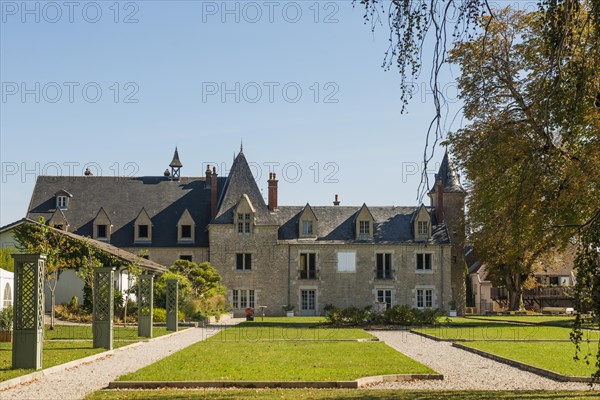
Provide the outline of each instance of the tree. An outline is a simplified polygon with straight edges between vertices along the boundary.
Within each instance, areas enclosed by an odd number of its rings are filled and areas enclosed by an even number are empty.
[[[188,279],[191,285],[192,294],[197,298],[209,298],[215,295],[225,294],[225,289],[221,283],[221,277],[213,266],[208,262],[204,262],[199,265],[193,262],[185,260],[177,260],[173,266],[169,267],[169,270],[180,274]]]
[[[595,357],[590,351],[584,352],[581,347],[581,343],[585,342],[584,333],[582,328],[585,323],[582,312],[591,312],[595,319],[596,325],[600,325],[600,211],[591,219],[589,223],[580,228],[580,245],[575,263],[577,274],[577,281],[574,299],[575,307],[578,311],[571,336],[571,339],[576,346],[576,352],[575,359],[579,359],[579,354],[583,352],[583,359],[588,363],[595,358],[594,362],[595,368],[593,375],[594,379],[600,379],[600,351],[596,352]]]
[[[522,306],[521,294],[523,281],[531,274],[536,260],[553,249],[562,249],[573,236],[573,230],[566,228],[587,221],[598,208],[600,173],[600,116],[594,104],[596,93],[600,92],[600,79],[594,69],[600,63],[600,55],[592,36],[596,34],[588,23],[588,10],[582,8],[572,19],[571,31],[565,38],[559,73],[550,68],[555,57],[555,48],[546,41],[546,17],[539,12],[527,13],[505,9],[481,21],[481,33],[458,43],[450,53],[449,61],[459,65],[462,71],[458,81],[461,98],[464,102],[464,115],[471,123],[449,135],[448,142],[471,183],[471,192],[468,201],[468,217],[471,230],[471,240],[482,258],[491,268],[492,277],[503,282],[509,292],[509,306],[512,311]]]
[[[447,61],[448,49],[455,44],[489,32],[491,24],[497,17],[496,10],[492,9],[489,2],[482,0],[417,0],[411,1],[389,0],[353,0],[353,5],[361,4],[365,11],[365,23],[369,23],[373,31],[386,19],[389,30],[389,46],[384,56],[383,67],[389,69],[395,64],[400,72],[401,84],[402,113],[412,95],[412,81],[420,76],[424,58],[431,61],[429,80],[434,99],[435,112],[426,135],[426,143],[423,155],[425,166],[419,192],[421,198],[429,186],[425,167],[434,155],[435,145],[446,136],[442,125],[443,117],[442,112],[447,104],[439,80],[440,71]],[[540,30],[538,38],[545,48],[545,67],[544,76],[560,87],[574,77],[586,75],[589,71],[589,63],[570,63],[568,75],[563,73],[564,60],[569,54],[594,47],[600,47],[600,2],[596,0],[541,0],[534,5],[538,10]],[[553,92],[554,105],[559,105],[562,99],[560,92]],[[588,29],[587,35],[576,35],[583,23]],[[428,40],[434,41],[432,47],[425,46]],[[587,11],[582,21],[582,9]],[[539,120],[542,124],[549,121]],[[541,126],[547,129],[551,125]],[[600,89],[595,95],[600,95]]]
[[[15,253],[15,249],[9,246],[10,247],[0,248],[0,268],[10,272],[14,272],[14,261],[11,254]]]

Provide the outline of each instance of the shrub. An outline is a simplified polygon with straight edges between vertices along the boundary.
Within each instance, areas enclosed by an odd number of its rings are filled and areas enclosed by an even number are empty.
[[[78,308],[78,297],[74,295],[68,304],[69,309],[74,310]]]
[[[0,310],[0,331],[12,331],[13,327],[13,307],[11,306],[7,306]]]
[[[156,322],[166,322],[166,310],[163,308],[153,308],[153,321]]]
[[[418,325],[434,325],[439,324],[439,319],[447,314],[443,310],[435,309],[426,309],[422,310],[404,305],[397,305],[388,309],[382,314],[375,313],[370,305],[364,308],[353,306],[343,309],[328,305],[325,310],[327,320],[331,323],[337,325],[348,325],[363,326],[371,323],[395,325],[409,326]]]

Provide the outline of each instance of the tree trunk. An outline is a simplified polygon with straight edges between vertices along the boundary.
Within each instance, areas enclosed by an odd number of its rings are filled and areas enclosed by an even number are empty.
[[[55,324],[55,288],[53,289],[51,289],[51,317],[50,330],[54,330]]]
[[[509,311],[518,311],[523,309],[523,293],[522,286],[523,282],[519,273],[515,273],[507,279],[507,286],[509,305]]]

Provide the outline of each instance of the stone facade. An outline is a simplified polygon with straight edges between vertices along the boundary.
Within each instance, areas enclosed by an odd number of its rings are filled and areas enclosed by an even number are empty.
[[[135,254],[144,254],[152,261],[167,266],[184,257],[198,263],[208,261],[219,271],[236,315],[243,315],[246,307],[263,308],[267,315],[284,315],[284,307],[293,306],[297,315],[322,315],[327,304],[339,307],[372,305],[378,309],[400,304],[421,308],[463,309],[465,303],[464,218],[465,193],[447,154],[436,177],[436,185],[430,193],[431,205],[411,207],[381,206],[341,206],[338,197],[332,206],[278,206],[276,174],[269,175],[267,201],[263,198],[242,151],[239,152],[227,177],[220,177],[208,167],[204,178],[181,178],[179,170],[161,177],[130,178],[116,181],[90,176],[66,179],[38,179],[28,214],[29,218],[61,216],[62,225],[80,235],[93,237],[106,232],[102,240]],[[69,204],[59,202],[57,196],[62,193],[69,193]],[[173,163],[178,170],[183,166],[176,152]]]

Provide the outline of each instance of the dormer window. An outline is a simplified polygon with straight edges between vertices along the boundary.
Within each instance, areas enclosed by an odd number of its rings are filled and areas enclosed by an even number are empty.
[[[187,209],[185,209],[184,212],[179,220],[177,225],[178,235],[178,243],[191,243],[195,241],[195,224],[194,220],[191,215]]]
[[[411,220],[413,225],[413,231],[414,237],[416,241],[427,241],[431,236],[431,217],[428,211],[424,205],[421,205],[416,211],[413,215]]]
[[[355,235],[357,240],[373,240],[374,228],[374,218],[367,206],[364,203],[363,205],[356,215],[354,222],[355,224]]]
[[[97,225],[96,228],[96,238],[99,239],[103,239],[107,238],[107,234],[108,228],[107,230],[107,225]]]
[[[251,217],[249,213],[238,213],[237,223],[238,227],[238,234],[244,234],[249,235],[251,231]]]
[[[370,229],[370,221],[359,221],[359,234],[362,235],[370,235],[371,230]]]
[[[306,236],[309,236],[313,234],[313,221],[311,220],[306,220],[302,221],[302,234]]]
[[[148,239],[149,237],[149,229],[148,225],[138,225],[138,238],[141,239]]]
[[[418,235],[428,235],[429,233],[429,225],[428,221],[418,221]]]
[[[104,208],[101,208],[94,219],[93,224],[93,238],[97,240],[103,241],[110,242],[110,239],[112,224],[110,219]]]
[[[68,199],[67,201],[68,197],[66,196],[57,196],[56,201],[56,207],[59,209],[67,209]]]
[[[306,204],[299,216],[298,223],[298,234],[300,238],[315,238],[317,235],[317,227],[318,221],[316,216],[310,205]]]
[[[148,214],[145,209],[142,209],[134,223],[134,243],[147,243],[152,242],[152,223],[150,218]]]

